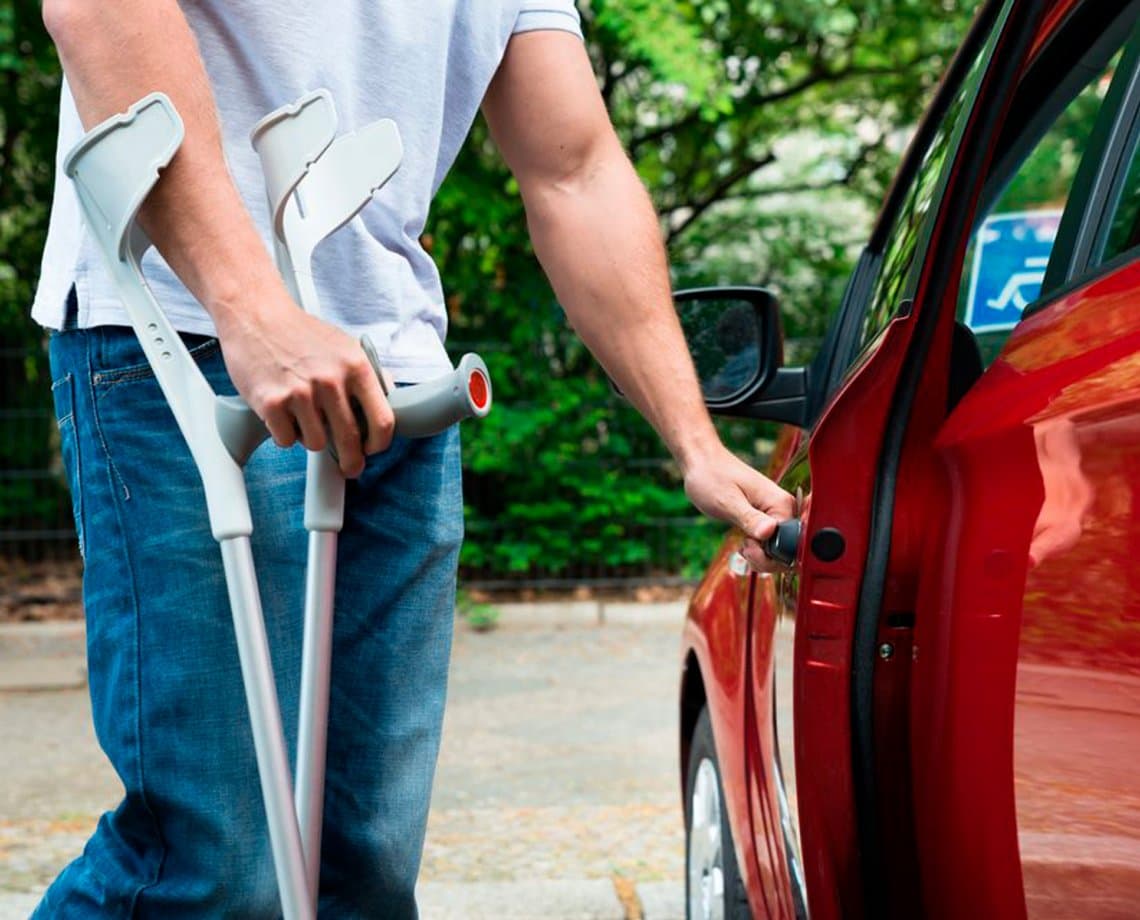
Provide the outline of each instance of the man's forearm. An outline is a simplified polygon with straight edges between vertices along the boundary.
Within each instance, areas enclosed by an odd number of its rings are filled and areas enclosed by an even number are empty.
[[[82,121],[86,129],[121,111],[148,93],[158,90],[168,94],[184,121],[185,140],[140,214],[144,228],[164,257],[221,328],[232,320],[241,291],[276,282],[272,262],[234,185],[225,163],[216,106],[196,42],[179,5],[173,0],[120,0],[114,4],[95,0],[46,0],[43,9],[44,20],[56,43]]]
[[[710,420],[672,302],[664,250],[649,199],[612,129],[585,50],[573,36],[535,33],[514,37],[483,103],[490,129],[520,185],[536,252],[576,330],[611,375],[661,435],[683,470],[686,494],[706,514],[735,523],[748,537],[743,552],[754,565],[765,566],[768,560],[757,541],[770,535],[777,521],[795,512],[792,497],[723,447]]]
[[[616,139],[607,143],[570,176],[531,187],[525,194],[530,233],[538,256],[575,329],[632,402],[654,426],[684,470],[719,443],[700,394],[693,366],[672,303],[665,253],[650,200]]]

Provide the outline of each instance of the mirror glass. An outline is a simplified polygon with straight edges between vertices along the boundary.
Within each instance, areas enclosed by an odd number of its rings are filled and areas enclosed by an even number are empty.
[[[678,302],[677,307],[682,326],[699,378],[705,400],[724,400],[735,396],[755,382],[760,372],[760,333],[756,308],[749,301],[728,299],[695,299]]]

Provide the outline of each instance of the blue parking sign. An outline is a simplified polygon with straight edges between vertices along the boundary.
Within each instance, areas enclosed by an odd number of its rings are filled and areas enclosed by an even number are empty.
[[[1053,209],[992,215],[984,220],[976,236],[965,322],[975,333],[1009,329],[1016,325],[1025,307],[1039,296],[1050,254],[1057,235],[1062,211]]]

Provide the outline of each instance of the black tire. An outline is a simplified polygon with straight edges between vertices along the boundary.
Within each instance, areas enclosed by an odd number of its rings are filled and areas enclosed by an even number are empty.
[[[686,893],[686,917],[690,920],[704,920],[718,915],[710,902],[716,899],[715,869],[719,868],[723,881],[723,920],[752,920],[745,887],[738,868],[733,837],[726,810],[719,762],[716,753],[707,705],[701,711],[691,739],[685,794],[686,855],[685,859]],[[707,798],[713,778],[708,773],[710,767],[715,776],[716,810],[719,814],[719,849],[719,854],[697,854],[700,863],[694,866],[694,811],[704,805],[706,812],[713,809]],[[694,795],[698,787],[699,775],[702,789],[702,802],[694,803]],[[706,826],[711,815],[697,816],[698,825]],[[710,861],[712,866],[698,874],[697,869]]]

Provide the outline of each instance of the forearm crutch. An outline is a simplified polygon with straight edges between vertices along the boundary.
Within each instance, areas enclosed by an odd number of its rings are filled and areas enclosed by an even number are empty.
[[[212,533],[220,545],[284,917],[288,920],[315,918],[319,860],[336,537],[343,520],[344,482],[327,452],[309,454],[304,524],[310,533],[306,586],[296,805],[250,543],[252,524],[242,468],[255,449],[269,436],[264,424],[239,397],[216,396],[147,286],[139,266],[150,242],[134,219],[141,205],[183,140],[183,123],[167,97],[156,92],[90,131],[64,160],[64,171],[75,184],[82,212],[202,478]],[[276,257],[292,291],[310,312],[320,312],[311,278],[311,253],[319,241],[352,218],[394,171],[401,155],[395,125],[385,120],[334,142],[335,120],[327,94],[316,93],[262,121],[253,139],[263,163],[273,213]],[[491,408],[490,379],[480,358],[466,354],[454,371],[434,381],[388,392],[398,433],[415,438],[436,433],[465,417],[483,417]],[[382,373],[369,342],[362,342],[378,375]]]

